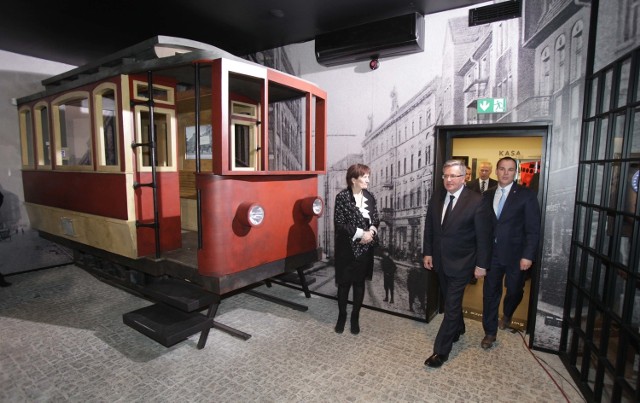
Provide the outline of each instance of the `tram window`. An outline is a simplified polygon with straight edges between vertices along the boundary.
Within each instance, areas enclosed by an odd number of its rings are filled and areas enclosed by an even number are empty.
[[[255,126],[244,123],[234,122],[233,127],[233,152],[234,169],[256,169],[256,159],[257,149],[255,139]]]
[[[86,95],[70,94],[64,98],[54,103],[54,127],[56,138],[56,164],[62,166],[71,166],[80,167],[92,165],[92,132],[90,123],[91,121],[89,113],[89,100]]]
[[[174,119],[172,111],[156,108],[154,111],[154,129],[156,141],[156,167],[161,168],[166,168],[173,167],[174,163],[173,152],[175,148],[175,136],[172,136],[173,129],[172,124]],[[139,119],[139,137],[142,143],[150,143],[150,115],[148,111],[144,109],[139,111],[138,115]],[[139,147],[141,154],[142,167],[151,167],[151,156],[149,147]]]
[[[251,105],[244,104],[237,102],[232,102],[232,114],[234,115],[238,115],[250,117],[256,117],[257,110],[255,106]]]
[[[38,166],[45,167],[51,167],[51,152],[50,145],[51,147],[49,120],[49,111],[46,105],[36,105],[35,111],[36,129],[36,135],[38,158]]]
[[[118,148],[117,101],[116,92],[114,88],[98,89],[94,98],[96,118],[96,129],[98,144],[98,165],[102,167],[113,167],[118,165]],[[112,86],[113,84],[107,85]]]
[[[174,92],[172,87],[165,86],[154,84],[153,87],[153,98],[154,102],[172,105],[174,104]],[[148,83],[134,80],[134,98],[140,100],[145,100],[149,99],[149,92]]]
[[[231,132],[232,169],[237,170],[255,170],[259,169],[260,160],[259,155],[261,149],[258,137],[259,133],[257,124],[258,120],[258,109],[256,105],[235,101],[231,102],[231,110],[233,118],[231,125]]]
[[[20,113],[20,127],[22,146],[22,162],[23,166],[27,166],[32,167],[34,163],[33,131],[32,114],[30,109],[23,109]]]
[[[315,145],[314,141],[307,143],[306,129],[307,123],[307,116],[305,112],[306,94],[290,87],[276,83],[270,83],[269,92],[269,103],[268,107],[269,115],[269,171],[305,171],[311,166],[315,166]],[[312,113],[309,117],[314,122],[315,102],[311,101]],[[310,156],[308,162],[306,156],[307,148]]]

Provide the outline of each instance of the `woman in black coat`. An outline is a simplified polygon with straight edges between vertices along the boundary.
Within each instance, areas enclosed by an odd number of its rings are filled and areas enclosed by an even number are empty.
[[[370,170],[368,166],[361,164],[355,164],[348,168],[346,176],[347,188],[338,193],[335,200],[334,215],[335,241],[335,276],[338,289],[338,302],[339,314],[335,329],[336,333],[343,333],[347,314],[347,301],[350,289],[353,285],[353,307],[351,317],[351,333],[356,334],[360,333],[359,320],[359,314],[364,298],[364,283],[365,279],[371,280],[373,272],[373,251],[377,241],[377,229],[379,225],[379,219],[374,196],[367,190]]]

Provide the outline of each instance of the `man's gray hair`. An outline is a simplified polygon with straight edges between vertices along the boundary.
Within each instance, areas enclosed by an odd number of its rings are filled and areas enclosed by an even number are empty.
[[[446,168],[451,167],[458,167],[461,175],[466,175],[466,166],[464,162],[464,161],[452,159],[445,162],[443,166],[443,172]]]

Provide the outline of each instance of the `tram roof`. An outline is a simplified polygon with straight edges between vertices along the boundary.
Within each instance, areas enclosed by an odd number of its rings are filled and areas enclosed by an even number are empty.
[[[126,48],[95,61],[43,80],[44,91],[18,99],[18,103],[24,103],[43,97],[121,74],[128,74],[149,71],[163,70],[163,74],[171,76],[183,82],[191,82],[193,78],[193,69],[184,67],[191,67],[191,62],[203,59],[212,60],[222,58],[235,60],[251,64],[255,63],[238,57],[217,47],[200,42],[187,39],[165,36],[156,36]]]

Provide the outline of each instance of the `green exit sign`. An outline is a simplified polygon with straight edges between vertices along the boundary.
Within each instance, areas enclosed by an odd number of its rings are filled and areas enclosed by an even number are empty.
[[[502,113],[506,112],[506,98],[483,98],[477,100],[477,114],[496,113]]]

